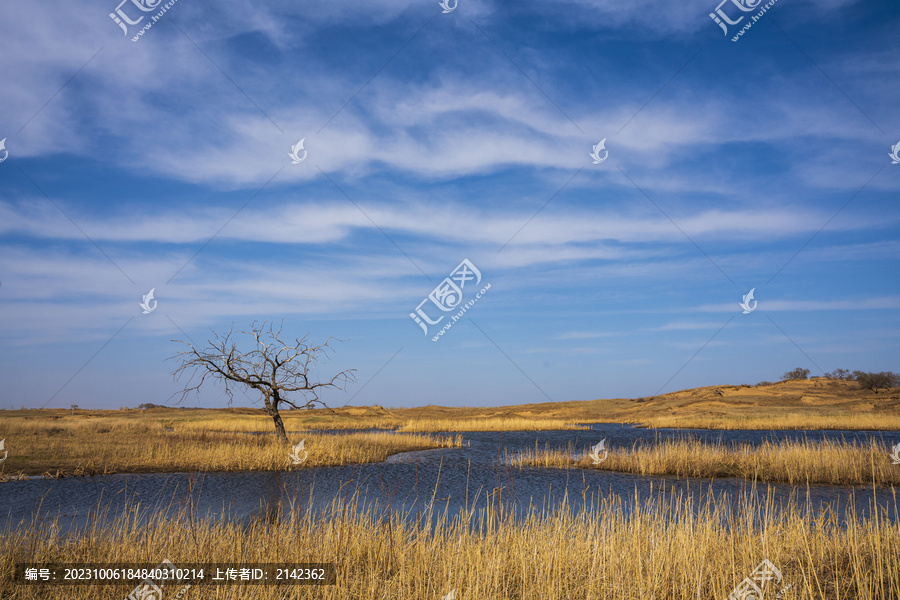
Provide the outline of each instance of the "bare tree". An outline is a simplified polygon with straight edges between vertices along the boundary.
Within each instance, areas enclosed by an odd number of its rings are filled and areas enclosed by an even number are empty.
[[[316,403],[326,406],[317,396],[322,388],[342,389],[340,384],[355,381],[354,369],[341,371],[326,381],[317,381],[311,371],[329,357],[331,337],[317,347],[307,343],[308,334],[290,344],[282,340],[282,324],[276,331],[271,324],[253,322],[249,331],[237,331],[250,338],[244,350],[238,348],[233,327],[223,337],[213,331],[214,338],[207,341],[207,346],[201,350],[182,340],[171,340],[189,347],[170,358],[181,360],[181,365],[172,374],[178,381],[185,372],[191,373],[181,394],[181,401],[191,392],[197,393],[208,377],[223,382],[230,402],[233,398],[232,391],[235,386],[246,386],[261,392],[266,413],[273,418],[277,437],[285,444],[289,443],[279,411],[282,404],[296,409],[313,407]]]
[[[785,372],[782,377],[783,381],[787,380],[802,379],[808,379],[810,371],[809,369],[801,368],[796,368],[792,370]]]
[[[852,373],[848,370],[839,368],[831,372],[826,372],[825,375],[826,378],[841,380],[848,380],[852,378]]]
[[[854,371],[855,378],[859,385],[863,389],[869,389],[877,394],[879,388],[887,390],[893,387],[900,386],[900,375],[889,371],[876,373],[870,372]]]

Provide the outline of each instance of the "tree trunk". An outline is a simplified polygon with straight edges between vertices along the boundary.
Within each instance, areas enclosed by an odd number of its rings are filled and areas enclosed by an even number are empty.
[[[274,408],[270,413],[272,416],[275,426],[277,438],[286,445],[289,445],[289,441],[286,435],[282,419],[277,409],[278,408]]]
[[[281,442],[286,445],[289,445],[289,441],[286,434],[281,416],[278,409],[279,399],[277,392],[274,399],[271,398],[271,392],[267,393],[264,392],[264,398],[263,398],[266,411],[273,419],[275,425],[276,435]]]

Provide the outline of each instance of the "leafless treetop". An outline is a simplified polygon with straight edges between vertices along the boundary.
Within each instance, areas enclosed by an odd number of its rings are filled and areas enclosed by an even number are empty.
[[[330,337],[323,343],[313,346],[307,342],[309,335],[287,342],[282,338],[283,322],[276,331],[272,324],[253,322],[249,331],[231,329],[223,336],[213,331],[213,336],[202,349],[182,340],[172,340],[188,347],[171,358],[182,360],[174,375],[177,381],[186,373],[191,374],[181,394],[181,401],[190,393],[197,393],[208,377],[224,381],[226,394],[231,402],[235,384],[246,385],[261,392],[268,409],[271,400],[276,410],[280,401],[294,408],[305,408],[321,402],[318,392],[323,388],[342,389],[342,385],[354,381],[354,369],[343,370],[324,382],[316,380],[314,370],[330,357],[330,342],[337,339]],[[252,338],[256,348],[239,348],[236,334],[242,334]]]

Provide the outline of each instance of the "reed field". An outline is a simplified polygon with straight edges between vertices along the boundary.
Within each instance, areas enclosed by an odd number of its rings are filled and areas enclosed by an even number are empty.
[[[465,431],[537,431],[590,429],[590,425],[570,423],[561,420],[551,419],[505,418],[496,417],[487,419],[424,419],[412,421],[399,427],[397,431],[412,432],[442,432]]]
[[[876,393],[862,389],[853,381],[813,378],[758,385],[709,386],[642,398],[554,402],[496,407],[450,407],[431,405],[412,408],[387,408],[380,406],[351,406],[281,411],[285,428],[292,439],[314,430],[380,429],[393,431],[427,433],[467,431],[577,430],[591,423],[624,423],[653,428],[674,428],[768,430],[855,430],[900,431],[900,387]],[[209,434],[249,432],[268,433],[274,430],[272,419],[260,409],[246,408],[214,409],[158,407],[145,410],[80,410],[46,409],[0,410],[0,440],[7,436],[24,420],[54,422],[48,428],[83,427],[85,422],[94,422],[99,430],[131,424],[152,431],[168,428],[180,433],[194,432]]]
[[[668,400],[662,399],[650,406],[629,410],[609,408],[619,401],[590,401],[559,404],[568,406],[528,405],[505,407],[501,409],[432,407],[395,409],[316,409],[299,414],[291,412],[282,414],[287,432],[300,433],[311,430],[377,429],[420,432],[466,431],[520,431],[585,429],[589,423],[626,423],[648,428],[718,429],[729,430],[868,430],[879,431],[900,430],[900,407],[896,412],[862,413],[835,412],[827,414],[798,410],[792,412],[780,406],[761,417],[756,410],[753,414],[740,414],[738,406],[731,413],[714,416],[693,413],[689,410],[668,410]],[[209,409],[205,411],[152,410],[144,417],[161,423],[180,424],[182,428],[209,431],[270,432],[273,426],[271,418],[262,414],[250,416]],[[129,411],[126,415],[137,415],[138,411]],[[631,404],[638,400],[627,400]]]
[[[270,505],[248,523],[195,515],[188,499],[152,513],[138,505],[112,516],[99,504],[85,523],[68,530],[39,518],[0,529],[0,598],[17,600],[88,598],[122,600],[135,585],[76,586],[13,583],[16,563],[160,563],[167,558],[177,566],[200,563],[335,563],[338,577],[333,586],[192,586],[180,598],[191,600],[379,599],[440,600],[455,589],[455,600],[554,600],[723,599],[766,558],[779,568],[784,580],[766,589],[765,600],[787,587],[781,599],[900,600],[900,520],[896,501],[865,516],[854,513],[854,502],[839,510],[818,510],[800,500],[805,486],[814,484],[900,486],[900,465],[892,465],[886,445],[830,441],[768,442],[758,446],[704,443],[688,438],[626,448],[611,447],[604,461],[594,466],[583,448],[537,449],[506,457],[512,467],[604,469],[647,476],[730,477],[794,484],[797,492],[787,505],[751,494],[693,497],[677,494],[627,498],[595,492],[575,509],[564,501],[558,508],[517,512],[506,487],[487,492],[488,502],[448,515],[430,493],[414,507],[401,514],[369,504],[351,492],[337,494],[326,509],[313,511],[302,496],[283,498],[284,505]],[[810,381],[768,385],[700,388],[651,398],[552,403],[494,408],[429,407],[391,410],[379,406],[291,411],[282,414],[291,444],[305,439],[306,461],[296,467],[275,435],[271,418],[254,409],[0,410],[0,439],[5,438],[9,457],[0,467],[0,481],[24,475],[58,476],[118,472],[280,470],[381,461],[398,452],[463,446],[463,431],[580,430],[586,423],[617,422],[680,427],[738,424],[744,429],[819,428],[900,429],[900,412],[895,392],[874,398],[841,382]]]
[[[358,497],[334,500],[328,509],[316,513],[294,504],[285,517],[260,518],[249,524],[197,519],[183,507],[180,518],[156,516],[137,525],[136,510],[105,518],[100,509],[82,529],[62,534],[56,526],[23,525],[0,533],[0,597],[11,600],[68,600],[74,597],[122,600],[134,584],[78,586],[21,584],[11,581],[16,563],[70,563],[77,562],[158,564],[167,558],[177,566],[198,563],[335,563],[338,583],[330,586],[193,586],[182,597],[189,600],[360,599],[439,600],[454,589],[456,600],[611,599],[658,599],[687,600],[724,598],[766,558],[781,571],[782,581],[767,584],[766,599],[787,587],[787,599],[884,600],[900,598],[900,525],[878,512],[868,519],[849,512],[842,520],[832,511],[813,516],[795,499],[787,506],[774,507],[772,499],[731,502],[707,498],[697,507],[689,496],[622,499],[614,495],[596,499],[586,510],[530,511],[516,518],[503,501],[462,511],[451,518],[432,502],[419,513],[394,514],[360,506]]]
[[[313,417],[289,414],[284,417],[286,431],[302,432],[312,428],[329,430],[356,429],[379,429],[422,433],[468,431],[525,431],[590,429],[589,425],[575,423],[562,419],[467,415],[468,409],[459,409],[459,415],[452,418],[419,418],[418,414],[410,417],[396,415],[392,418],[363,413],[349,419],[338,411],[331,415],[326,412]],[[254,417],[238,416],[206,418],[183,422],[183,428],[196,430],[268,432],[272,430],[272,420],[269,416],[262,415]],[[430,412],[428,408],[422,409],[426,414]],[[408,413],[412,409],[402,409]]]
[[[650,398],[579,401],[483,408],[429,406],[397,409],[371,406],[282,411],[284,425],[293,443],[305,438],[309,458],[302,466],[324,466],[384,460],[389,455],[403,451],[460,446],[463,438],[429,435],[437,432],[576,430],[598,422],[621,422],[653,427],[700,427],[726,429],[826,429],[900,430],[900,390],[876,394],[859,388],[855,382],[817,378],[754,386],[714,386],[681,391]],[[283,448],[274,439],[272,418],[255,408],[208,409],[157,407],[144,410],[0,410],[0,439],[6,438],[11,457],[0,466],[0,480],[18,476],[164,471],[268,470],[287,468],[290,462]],[[638,473],[695,476],[738,476],[773,481],[838,483],[896,483],[896,469],[890,469],[882,452],[850,447],[801,445],[729,450],[694,444],[672,447],[668,445],[622,454],[614,452],[602,468]],[[566,452],[544,452],[526,459],[547,466],[564,466],[570,460]],[[327,430],[343,430],[373,429],[339,436]]]
[[[609,455],[596,466],[586,452],[580,452],[573,447],[562,449],[537,449],[524,452],[510,458],[511,465],[522,467],[567,468],[585,468],[634,473],[645,476],[662,475],[711,478],[722,477],[740,477],[752,480],[798,484],[865,485],[900,485],[900,465],[892,464],[886,445],[874,443],[863,445],[829,440],[821,441],[799,441],[765,442],[759,445],[713,445],[690,439],[661,441],[652,445],[636,445],[629,449],[609,448]]]
[[[642,398],[553,402],[495,407],[448,407],[432,405],[412,408],[386,408],[382,406],[326,408],[283,412],[288,430],[378,428],[420,432],[463,431],[556,430],[577,429],[588,423],[626,423],[653,428],[820,430],[826,429],[900,431],[900,387],[876,393],[860,388],[856,382],[821,378],[754,385],[721,385],[684,390]],[[225,417],[224,427],[252,427],[267,432],[272,422],[258,411],[251,417],[222,411],[216,418]],[[174,418],[207,420],[213,411],[199,412],[185,410]],[[209,428],[213,423],[203,424],[198,421],[197,427]],[[241,421],[230,421],[240,415]]]
[[[760,416],[720,416],[714,417],[694,415],[651,417],[642,420],[641,425],[648,428],[677,428],[700,429],[733,430],[845,430],[894,431],[900,430],[900,415],[892,414],[861,414],[857,413],[826,415],[805,414],[800,412]]]
[[[306,460],[299,466],[293,465],[286,448],[274,436],[210,430],[178,424],[170,419],[160,422],[128,416],[108,416],[93,418],[60,415],[55,418],[0,418],[0,437],[5,437],[9,458],[0,465],[0,480],[26,475],[60,476],[131,472],[278,470],[384,461],[390,455],[407,451],[462,446],[462,435],[442,436],[388,432],[306,433],[290,435],[292,444],[305,439]]]

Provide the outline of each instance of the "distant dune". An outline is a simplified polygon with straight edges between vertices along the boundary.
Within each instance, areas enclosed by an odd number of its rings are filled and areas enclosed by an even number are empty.
[[[645,398],[596,400],[514,405],[498,407],[457,407],[429,406],[413,408],[387,409],[380,407],[351,407],[333,410],[317,409],[305,414],[301,421],[327,421],[336,426],[369,423],[373,426],[394,426],[411,429],[416,421],[444,422],[448,430],[463,430],[477,423],[483,429],[485,420],[517,422],[528,420],[554,420],[567,423],[592,422],[618,422],[635,423],[650,427],[664,427],[774,429],[900,429],[900,387],[875,392],[861,389],[857,382],[813,377],[807,380],[792,380],[763,385],[718,385],[684,390]]]
[[[380,428],[404,431],[422,431],[573,429],[584,423],[609,422],[632,423],[647,427],[671,427],[725,429],[847,429],[900,430],[900,388],[873,391],[860,389],[858,382],[821,378],[757,385],[720,385],[690,389],[644,398],[554,402],[493,407],[452,407],[429,405],[410,408],[387,408],[378,405],[281,411],[287,430]],[[40,410],[34,409],[1,411],[4,417],[27,416],[58,419],[68,416],[126,416],[169,424],[177,422],[191,428],[224,431],[272,431],[272,420],[259,408],[240,407],[217,409],[157,407],[144,410],[100,411],[53,409]]]

